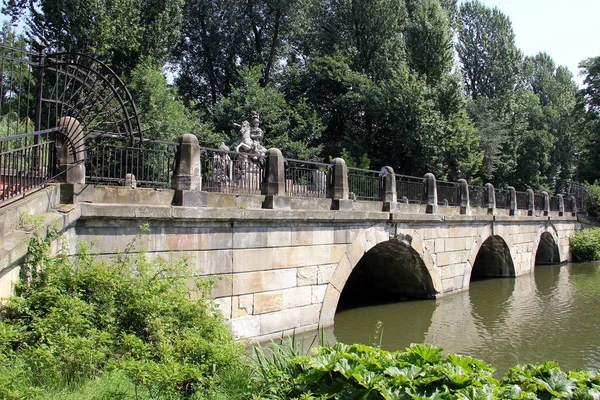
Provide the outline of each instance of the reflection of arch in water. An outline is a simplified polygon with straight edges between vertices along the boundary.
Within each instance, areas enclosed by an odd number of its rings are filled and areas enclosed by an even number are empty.
[[[508,306],[515,290],[515,279],[503,279],[499,282],[488,280],[473,283],[470,287],[469,292],[469,297],[473,319],[479,322],[488,330],[502,326],[507,318]]]
[[[325,296],[321,310],[319,322],[321,326],[328,326],[333,324],[335,315],[342,292],[352,293],[343,295],[347,298],[363,300],[386,301],[410,298],[432,298],[441,291],[441,278],[439,273],[434,267],[433,256],[423,243],[415,230],[412,235],[400,235],[392,239],[387,231],[380,226],[370,228],[360,233],[353,243],[349,244],[344,255],[334,271],[326,290]],[[363,285],[361,280],[365,280],[370,285]],[[358,278],[351,276],[355,270]]]
[[[497,235],[492,235],[483,242],[478,251],[472,268],[470,277],[471,281],[485,279],[504,277],[515,277],[515,269],[512,257],[508,246],[502,237]]]
[[[538,243],[535,254],[535,265],[548,265],[560,263],[561,259],[558,244],[551,232],[545,231],[539,236]]]
[[[364,254],[348,278],[341,294],[337,310],[364,305],[399,301],[413,299],[428,299],[433,298],[436,292],[434,288],[432,279],[423,261],[415,250],[396,240],[392,240],[378,244]]]

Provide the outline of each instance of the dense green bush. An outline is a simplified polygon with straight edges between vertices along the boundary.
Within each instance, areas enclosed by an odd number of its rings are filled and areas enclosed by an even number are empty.
[[[593,261],[600,260],[600,227],[595,229],[586,229],[575,233],[571,240],[571,248],[573,259],[576,261]]]
[[[105,388],[104,398],[208,398],[207,393],[217,393],[229,370],[240,366],[240,350],[212,302],[205,294],[210,291],[210,282],[194,278],[184,259],[174,262],[156,258],[150,260],[142,253],[133,254],[130,248],[109,263],[100,262],[82,246],[74,257],[61,254],[51,258],[48,251],[50,239],[35,238],[31,242],[28,260],[23,269],[23,278],[16,288],[16,295],[0,308],[0,399],[44,398],[46,392],[63,393],[85,391],[85,387]],[[195,284],[191,293],[190,282]]]
[[[441,348],[423,344],[415,344],[404,351],[390,352],[365,345],[347,345],[338,343],[332,347],[321,347],[313,350],[310,355],[289,358],[287,363],[281,362],[286,358],[277,355],[274,362],[260,363],[261,378],[257,387],[262,399],[296,399],[300,400],[353,399],[384,400],[448,399],[452,400],[503,399],[596,399],[600,396],[600,374],[590,371],[573,371],[565,373],[553,362],[536,365],[519,365],[509,370],[502,379],[493,378],[494,368],[472,357],[451,354],[444,357]]]

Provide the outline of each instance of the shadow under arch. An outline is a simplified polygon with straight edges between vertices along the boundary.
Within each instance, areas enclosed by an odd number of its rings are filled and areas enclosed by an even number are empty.
[[[559,248],[554,237],[551,233],[546,231],[541,234],[535,255],[535,265],[546,265],[557,264],[561,262]]]
[[[473,265],[470,277],[471,281],[504,277],[515,277],[515,271],[514,263],[508,246],[502,237],[497,235],[492,235],[485,240],[479,249]]]
[[[436,292],[433,280],[424,262],[417,252],[412,248],[400,241],[392,239],[378,244],[365,253],[353,269],[344,286],[337,307],[337,311],[354,307],[417,299],[430,299],[435,298]]]

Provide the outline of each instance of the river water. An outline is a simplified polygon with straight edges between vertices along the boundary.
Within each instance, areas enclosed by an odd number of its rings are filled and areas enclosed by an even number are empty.
[[[333,335],[336,340],[346,343],[361,343],[372,344],[377,321],[382,321],[381,347],[387,350],[401,350],[413,343],[428,343],[443,347],[445,352],[469,355],[480,359],[494,366],[500,375],[516,364],[556,361],[563,370],[600,368],[600,263],[581,263],[547,266],[536,266],[534,274],[507,279],[497,279],[472,282],[469,290],[435,300],[416,301],[357,308],[336,313]]]

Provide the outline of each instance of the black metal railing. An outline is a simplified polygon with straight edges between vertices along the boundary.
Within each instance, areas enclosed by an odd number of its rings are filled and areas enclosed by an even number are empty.
[[[40,132],[26,133],[9,137],[0,138],[0,201],[4,201],[18,196],[31,189],[42,186],[56,177],[55,172],[55,155],[56,143],[55,139],[58,129],[52,129]]]
[[[527,192],[521,192],[517,191],[516,193],[517,207],[518,209],[523,210],[528,210],[529,206],[529,197]]]
[[[40,110],[42,98],[39,94],[43,64],[40,53],[33,52],[27,49],[27,45],[24,40],[20,40],[13,34],[8,34],[8,37],[3,37],[3,42],[0,47],[0,136],[5,137],[18,135],[24,133],[38,131],[42,129],[35,113]]]
[[[286,159],[285,164],[285,192],[287,196],[323,198],[327,197],[327,189],[328,175],[331,170],[331,164],[322,163],[290,159]]]
[[[348,167],[348,178],[349,192],[353,194],[356,200],[368,200],[375,201],[379,200],[380,171],[378,171],[363,169]]]
[[[174,161],[177,147],[177,143],[171,142],[147,140],[137,141],[131,144],[128,138],[117,135],[102,134],[86,142],[86,157],[85,161],[86,171],[86,182],[94,184],[111,185],[122,185],[127,174],[134,174],[138,187],[145,187],[166,188],[170,187]]]
[[[419,177],[408,176],[402,175],[396,175],[396,183],[397,197],[398,201],[402,201],[405,199],[410,203],[421,203],[422,199],[423,191],[423,179],[425,178]]]
[[[460,206],[460,195],[459,184],[455,182],[450,182],[437,180],[436,185],[437,183],[437,191],[438,205]]]
[[[201,158],[202,190],[209,192],[231,193],[242,194],[261,194],[261,183],[263,174],[264,156],[236,152],[223,149],[216,149],[201,147]]]
[[[550,211],[559,211],[559,205],[558,198],[556,197],[551,197],[550,200]]]
[[[543,211],[545,207],[544,197],[543,194],[535,193],[534,196],[534,206],[536,210],[541,210]]]
[[[475,186],[469,185],[469,202],[470,207],[482,207],[484,206],[485,196],[485,188],[481,186]]]
[[[509,209],[510,207],[510,192],[506,189],[495,189],[496,208],[501,209]]]

